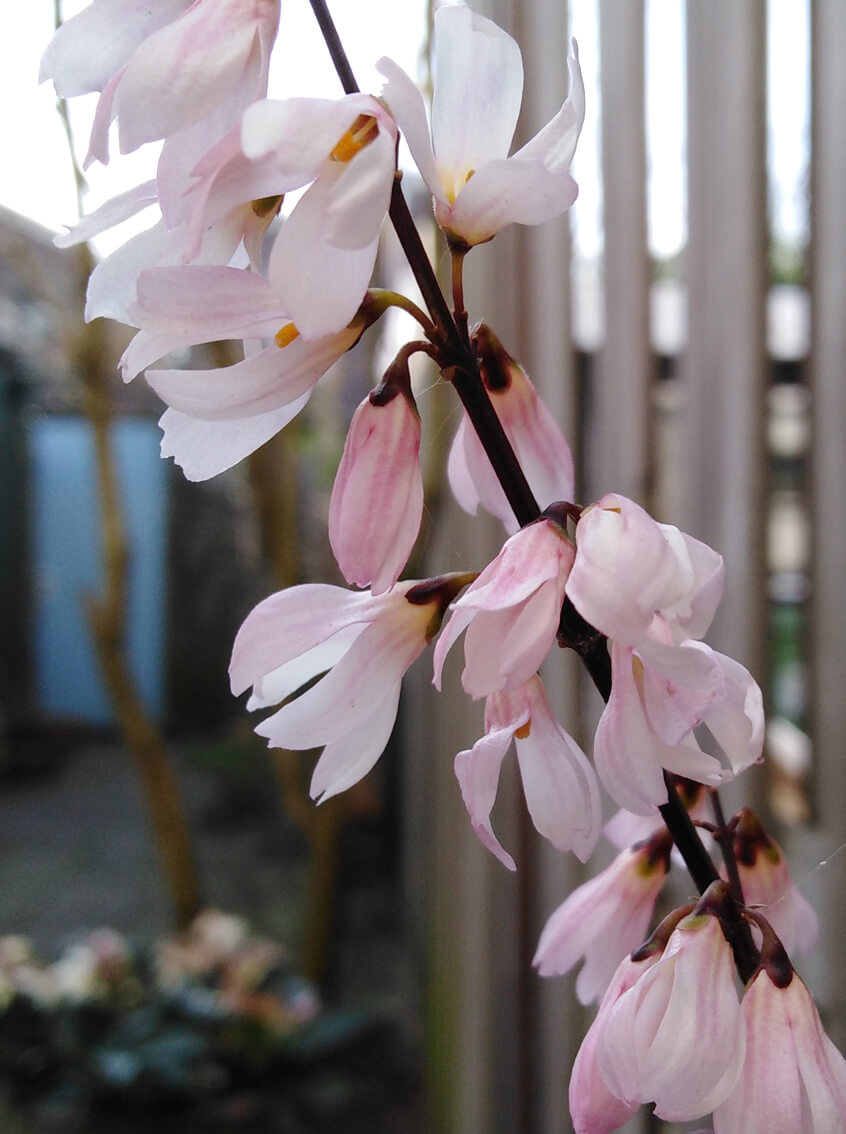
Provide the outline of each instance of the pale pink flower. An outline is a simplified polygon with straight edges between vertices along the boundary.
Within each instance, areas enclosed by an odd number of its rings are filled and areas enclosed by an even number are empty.
[[[255,729],[273,747],[302,750],[325,746],[313,774],[310,791],[314,798],[326,799],[353,785],[371,770],[389,741],[397,712],[402,676],[436,633],[448,602],[472,576],[452,575],[422,582],[406,581],[379,597],[319,583],[296,586],[269,596],[250,613],[235,638],[230,666],[231,687],[236,695],[253,686],[247,708],[258,709],[283,702],[282,706]]]
[[[584,117],[584,91],[575,48],[569,60],[570,94],[558,112],[540,132],[512,156],[508,156],[522,101],[523,71],[520,49],[514,40],[491,21],[461,4],[438,8],[435,15],[436,56],[431,136],[421,93],[404,71],[390,59],[383,58],[376,66],[388,80],[381,93],[394,114],[426,184],[434,196],[437,222],[457,244],[472,245],[484,242],[510,223],[539,224],[567,210],[576,198],[577,188],[568,172]]]
[[[471,749],[459,752],[455,761],[455,770],[474,830],[482,842],[508,869],[515,869],[514,860],[502,847],[491,826],[491,813],[496,797],[502,762],[510,745],[514,741],[526,803],[536,829],[559,850],[573,852],[584,862],[593,851],[600,833],[601,811],[598,783],[592,767],[582,751],[552,714],[541,679],[536,674],[524,685],[509,692],[495,693],[487,698],[485,710],[485,734]]]
[[[247,110],[242,123],[243,154],[257,163],[264,159],[288,176],[274,192],[294,187],[291,182],[309,187],[279,231],[270,254],[268,276],[304,338],[318,337],[340,329],[353,317],[369,284],[376,257],[380,230],[387,213],[394,179],[397,126],[381,101],[366,95],[352,95],[339,100],[303,99],[258,102]]]
[[[636,961],[627,956],[619,964],[603,996],[596,1016],[581,1044],[572,1068],[569,1089],[569,1107],[575,1134],[610,1134],[625,1124],[640,1108],[639,1102],[624,1102],[611,1093],[602,1075],[597,1059],[597,1047],[608,1015],[621,996],[629,990],[660,958],[660,952],[656,952]]]
[[[158,0],[152,3],[139,0],[95,0],[90,7],[64,23],[43,55],[40,78],[53,78],[58,93],[65,98],[100,90],[88,160],[108,161],[108,126],[117,118],[121,152],[130,152],[145,142],[170,137],[206,119],[228,102],[234,106],[227,129],[248,103],[265,94],[269,57],[279,21],[279,0]],[[218,123],[210,135],[214,141],[225,132]]]
[[[721,598],[724,582],[723,558],[706,545],[670,525],[659,524],[636,503],[618,494],[609,494],[583,512],[576,527],[576,555],[567,590],[568,596],[584,619],[607,637],[634,647],[647,639],[656,616],[671,630],[673,642],[701,638],[708,629]]]
[[[375,596],[392,587],[405,567],[418,534],[425,500],[419,457],[421,423],[411,391],[407,360],[403,357],[386,375],[379,387],[363,400],[353,415],[330,501],[328,533],[333,552],[346,581],[361,587],[370,585]]]
[[[434,682],[439,689],[445,656],[463,631],[467,630],[464,645],[465,661],[462,682],[465,691],[475,699],[497,692],[506,692],[526,683],[537,671],[556,639],[566,581],[573,559],[574,549],[563,528],[553,519],[543,517],[509,537],[498,555],[453,606],[450,619],[434,649]]]
[[[774,978],[766,967],[761,967],[747,986],[741,1006],[746,1030],[746,1053],[742,1072],[732,1092],[713,1111],[714,1134],[842,1134],[846,1129],[846,1061],[824,1031],[815,1004],[802,980],[790,971],[788,984]]]
[[[647,815],[667,800],[664,770],[716,787],[762,757],[764,726],[761,690],[742,666],[698,641],[710,624],[722,593],[724,569],[720,555],[671,526],[656,523],[638,504],[611,493],[581,515],[576,528],[576,554],[566,593],[581,616],[609,638],[612,673],[611,695],[598,725],[594,752],[600,778],[617,803],[635,813]],[[700,750],[693,731],[704,722],[725,754],[728,767]]]
[[[745,1051],[745,1026],[735,987],[733,956],[716,915],[696,911],[678,923],[660,959],[618,998],[606,1016],[597,1043],[597,1061],[606,1085],[614,1096],[630,1104],[654,1102],[656,1115],[670,1122],[684,1122],[705,1115],[729,1096],[741,1073]],[[713,889],[726,883],[714,883],[696,909],[702,909]]]
[[[612,685],[610,696],[599,721],[594,742],[594,757],[600,780],[619,805],[637,814],[652,815],[655,807],[667,801],[664,770],[716,787],[761,759],[764,729],[763,705],[760,689],[743,666],[692,639],[678,646],[646,641],[637,650],[614,641],[610,642]],[[728,766],[700,749],[693,730],[704,722],[724,753]]]
[[[574,471],[571,451],[557,424],[524,371],[506,351],[491,330],[483,323],[473,331],[471,342],[479,362],[480,374],[492,404],[537,500],[542,509],[557,501],[572,501],[574,496]],[[475,430],[464,413],[449,454],[448,477],[455,497],[464,510],[475,515],[480,505],[499,519],[510,535],[520,527]]]
[[[141,327],[120,362],[126,380],[164,354],[209,341],[243,338],[258,344],[241,362],[209,370],[147,369],[146,380],[169,407],[159,422],[164,432],[162,456],[173,456],[189,480],[204,480],[229,468],[281,430],[305,406],[317,381],[357,340],[378,314],[378,307],[365,303],[347,328],[318,340],[305,341],[288,319],[272,286],[258,275],[235,268],[193,265],[147,270],[138,279],[138,300],[127,314]]]
[[[817,941],[819,929],[817,916],[812,907],[792,882],[785,856],[779,844],[766,833],[757,817],[750,809],[744,808],[738,813],[738,822],[734,829],[734,853],[746,905],[764,916],[789,954],[809,951]]]
[[[542,976],[564,975],[584,957],[584,964],[577,979],[576,992],[581,1004],[587,1004],[603,995],[622,958],[645,941],[657,898],[661,891],[669,868],[671,841],[663,831],[649,841],[624,851],[601,873],[572,892],[562,905],[550,916],[542,932],[533,962]]]

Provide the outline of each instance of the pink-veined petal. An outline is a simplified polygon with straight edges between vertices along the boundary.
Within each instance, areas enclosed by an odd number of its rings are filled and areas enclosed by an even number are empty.
[[[516,866],[512,856],[505,851],[492,829],[490,816],[496,798],[502,762],[511,743],[514,730],[528,719],[528,708],[523,720],[519,719],[508,726],[491,729],[475,743],[472,749],[459,752],[455,759],[455,771],[473,828],[482,843],[510,870],[515,870]]]
[[[120,128],[121,152],[130,152],[145,142],[169,135],[196,122],[223,101],[242,76],[257,43],[258,21],[269,22],[274,28],[278,19],[278,4],[273,0],[259,0],[258,4],[244,4],[242,0],[219,0],[214,7],[199,0],[179,19],[149,36],[138,48],[127,66],[115,102]],[[255,55],[256,72],[261,65],[260,56]]]
[[[601,829],[601,804],[596,774],[583,752],[552,714],[540,678],[534,676],[528,683],[526,692],[531,713],[528,735],[515,737],[515,745],[527,806],[536,829],[558,849],[565,852],[572,851],[584,863],[595,848]]]

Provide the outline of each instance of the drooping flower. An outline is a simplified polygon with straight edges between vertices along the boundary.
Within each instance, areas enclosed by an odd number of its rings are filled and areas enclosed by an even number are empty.
[[[741,1004],[746,1033],[746,1053],[742,1071],[732,1092],[713,1111],[714,1134],[842,1134],[846,1129],[846,1061],[824,1031],[815,1004],[806,986],[794,971],[781,945],[766,934],[760,967],[747,986]]]
[[[435,200],[436,219],[451,240],[462,246],[485,242],[510,223],[539,224],[567,210],[576,198],[577,186],[566,170],[571,162],[584,116],[584,91],[575,46],[568,62],[571,92],[557,114],[520,151],[508,156],[522,101],[523,69],[519,46],[505,31],[464,4],[440,7],[435,14],[436,55],[431,135],[421,92],[398,65],[383,57],[376,66],[388,80],[382,93],[410,147],[413,158]]]
[[[164,431],[162,456],[174,456],[189,480],[204,480],[229,468],[281,430],[306,404],[317,381],[360,337],[381,312],[378,306],[365,302],[348,327],[319,340],[305,341],[287,318],[270,284],[255,274],[234,268],[190,266],[149,270],[139,278],[137,303],[131,308],[131,316],[141,327],[120,362],[126,380],[164,354],[203,342],[237,338],[271,341],[233,365],[209,370],[147,369],[146,380],[169,407],[158,423]]]
[[[701,1117],[723,1102],[732,1091],[742,1071],[746,1041],[745,1026],[735,986],[733,956],[717,916],[708,911],[710,904],[724,899],[727,883],[714,882],[692,913],[678,923],[661,957],[610,1009],[597,1040],[597,1061],[606,1085],[615,1097],[627,1103],[655,1103],[655,1114],[670,1122],[683,1122]]]
[[[250,102],[265,95],[269,57],[279,22],[279,0],[138,0],[94,0],[90,6],[61,26],[43,56],[40,79],[53,78],[59,96],[70,97],[95,91],[101,91],[91,137],[88,160],[108,161],[108,127],[117,117],[121,152],[127,153],[154,139],[168,138],[200,122],[229,102],[232,107],[224,129],[216,122],[208,142],[217,141]]]
[[[597,770],[610,795],[624,808],[646,816],[666,800],[665,770],[715,787],[761,759],[764,731],[762,692],[744,667],[698,641],[710,624],[723,589],[723,559],[705,545],[670,526],[658,524],[635,503],[613,493],[583,513],[576,527],[576,554],[566,593],[581,616],[609,638],[612,674],[612,691],[597,728],[594,750]],[[693,731],[704,722],[725,755],[727,766],[700,749]]]
[[[637,651],[612,640],[610,647],[612,678],[611,694],[598,723],[594,744],[594,759],[601,782],[619,805],[637,814],[649,815],[668,798],[663,775],[665,770],[716,787],[761,759],[764,729],[763,705],[760,689],[743,667],[699,642],[687,641],[676,647],[645,641]],[[700,749],[693,730],[704,722],[726,755],[728,766]]]
[[[572,501],[574,496],[574,471],[571,451],[557,424],[524,371],[508,353],[487,325],[481,323],[470,336],[479,364],[480,374],[492,404],[537,500],[543,508],[556,501]],[[489,459],[465,412],[458,429],[449,454],[448,475],[453,492],[463,510],[475,515],[480,505],[499,519],[509,534],[514,534],[519,526]]]
[[[413,396],[406,352],[401,352],[376,390],[366,397],[354,413],[333,487],[329,512],[329,539],[335,557],[347,582],[360,586],[370,585],[372,594],[377,595],[393,586],[406,564],[419,531],[424,501],[422,474],[419,459],[421,424]]]
[[[733,835],[734,853],[746,905],[757,910],[765,917],[788,953],[807,952],[815,945],[819,933],[818,919],[812,907],[793,883],[789,871],[786,858],[779,844],[766,833],[756,815],[746,807],[738,813]]]
[[[476,742],[472,749],[459,752],[455,761],[455,770],[474,830],[482,842],[509,869],[515,869],[514,859],[503,848],[493,831],[490,818],[497,792],[502,762],[510,745],[514,741],[526,803],[536,829],[559,850],[573,852],[584,862],[593,851],[600,833],[601,811],[598,783],[592,767],[582,751],[552,714],[541,679],[535,674],[526,684],[508,692],[495,693],[487,698],[485,710],[485,735]]]
[[[282,706],[255,729],[268,739],[270,746],[299,750],[325,746],[313,773],[311,796],[325,800],[355,784],[372,769],[389,740],[397,712],[402,676],[437,632],[448,603],[473,575],[448,575],[422,582],[406,581],[379,597],[324,584],[306,584],[281,591],[264,600],[249,614],[235,638],[230,666],[231,688],[236,695],[253,686],[247,708],[260,709],[282,702]]]
[[[569,1087],[569,1106],[575,1134],[610,1134],[625,1124],[639,1109],[639,1102],[622,1100],[611,1093],[602,1074],[597,1057],[599,1044],[608,1018],[619,1000],[659,961],[676,925],[692,907],[676,911],[661,922],[645,944],[631,956],[626,956],[619,964],[603,996],[596,1016],[581,1045],[572,1069]]]
[[[658,523],[641,507],[624,496],[609,493],[581,514],[576,531],[577,552],[568,584],[568,596],[584,619],[609,638],[630,646],[639,646],[648,636],[656,616],[671,628],[673,642],[702,638],[711,623],[723,592],[724,568],[722,557],[703,543],[672,526]]]
[[[622,957],[638,947],[645,939],[657,898],[663,886],[669,866],[672,841],[664,830],[642,844],[624,851],[601,873],[573,891],[565,901],[549,918],[542,932],[534,960],[541,976],[564,975],[584,957],[584,964],[577,979],[576,992],[581,1004],[587,1004],[603,995]]]
[[[529,681],[537,671],[555,641],[567,577],[573,560],[574,550],[564,528],[554,519],[545,515],[508,539],[500,552],[452,607],[450,620],[436,644],[434,656],[434,682],[439,689],[445,656],[463,631],[467,630],[464,643],[465,661],[462,682],[465,691],[475,699],[495,693],[513,690]]]

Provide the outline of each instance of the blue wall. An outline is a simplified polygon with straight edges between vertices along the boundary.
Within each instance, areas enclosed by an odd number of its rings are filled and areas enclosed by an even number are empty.
[[[86,593],[99,593],[103,577],[99,507],[92,428],[85,419],[67,416],[37,418],[30,427],[31,489],[34,586],[34,659],[36,694],[40,710],[48,715],[80,718],[98,725],[115,719],[101,680],[83,608]],[[112,426],[113,451],[118,470],[129,550],[127,636],[132,671],[149,711],[160,717],[163,708],[164,682],[166,543],[166,468],[159,455],[160,432],[153,422],[123,419]]]

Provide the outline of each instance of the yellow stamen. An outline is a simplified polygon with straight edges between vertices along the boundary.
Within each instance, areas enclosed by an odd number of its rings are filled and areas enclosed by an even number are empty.
[[[330,153],[331,160],[345,163],[351,161],[353,157],[374,140],[378,134],[378,123],[375,117],[368,115],[359,115],[351,127],[339,140]]]
[[[515,739],[525,739],[530,735],[531,727],[531,719],[515,731],[514,735]]]
[[[298,337],[300,333],[298,329],[292,321],[278,330],[274,337],[275,344],[280,348],[286,347]]]

